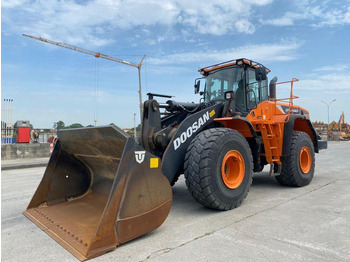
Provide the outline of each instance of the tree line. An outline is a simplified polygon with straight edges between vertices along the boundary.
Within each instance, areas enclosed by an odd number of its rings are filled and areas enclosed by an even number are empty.
[[[66,126],[64,122],[60,120],[56,122],[54,122],[53,129],[57,130],[64,129],[78,128],[89,127],[94,127],[94,125],[90,125],[84,126],[82,124],[78,123],[74,123],[70,125]],[[141,126],[140,124],[136,127],[136,131],[139,132],[141,130]],[[115,125],[114,123],[110,123],[109,125]],[[130,128],[130,130],[133,130],[133,128]]]
[[[60,120],[56,122],[54,122],[53,129],[59,130],[62,129],[79,128],[83,128],[84,126],[82,124],[78,123],[74,123],[70,125],[65,126],[67,125],[62,121]],[[89,126],[85,126],[88,127],[93,127],[93,125],[87,125]]]

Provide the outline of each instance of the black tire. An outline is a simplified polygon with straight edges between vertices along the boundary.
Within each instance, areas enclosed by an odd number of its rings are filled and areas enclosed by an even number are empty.
[[[276,180],[282,185],[288,186],[299,187],[305,186],[309,184],[313,178],[314,174],[315,164],[315,156],[313,144],[308,134],[304,132],[298,131],[293,131],[291,143],[291,147],[290,156],[286,158],[281,159],[282,164],[281,173],[280,175],[276,176]],[[307,173],[303,173],[300,164],[300,153],[303,147],[307,147],[310,151],[311,159],[311,167]]]
[[[251,151],[247,141],[240,133],[235,130],[224,128],[213,128],[204,131],[197,135],[192,141],[186,153],[184,165],[184,173],[189,191],[196,201],[210,208],[220,210],[229,210],[239,206],[247,196],[252,182],[253,161]],[[225,185],[221,176],[221,165],[225,155],[231,150],[235,150],[239,152],[243,159],[245,170],[243,180],[237,188],[231,189]]]

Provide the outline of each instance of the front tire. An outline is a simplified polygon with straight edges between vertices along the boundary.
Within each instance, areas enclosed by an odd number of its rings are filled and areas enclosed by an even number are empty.
[[[293,131],[290,155],[282,159],[282,167],[280,175],[276,176],[276,180],[282,185],[288,186],[299,187],[305,186],[309,184],[313,178],[314,174],[315,164],[315,155],[312,141],[307,133],[299,131]]]
[[[197,135],[192,141],[186,153],[184,167],[184,173],[186,180],[186,184],[191,194],[196,201],[210,208],[221,210],[230,210],[240,205],[246,197],[249,191],[252,181],[253,161],[251,151],[248,142],[238,131],[225,128],[213,128],[204,131]]]

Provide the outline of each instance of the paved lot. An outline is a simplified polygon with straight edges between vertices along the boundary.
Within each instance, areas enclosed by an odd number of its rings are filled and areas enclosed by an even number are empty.
[[[119,247],[113,251],[91,261],[237,261],[350,261],[350,142],[330,143],[328,151],[322,151],[316,158],[316,171],[314,179],[309,186],[302,188],[291,188],[279,186],[266,172],[255,174],[252,187],[248,197],[241,207],[227,212],[221,212],[210,210],[196,203],[189,194],[182,177],[173,189],[174,198],[172,209],[166,222],[154,232]],[[42,176],[45,168],[29,168],[25,169],[2,171],[2,261],[77,261],[73,256],[22,215]]]
[[[41,167],[46,166],[49,160],[48,156],[44,158],[33,158],[17,159],[1,161],[1,170],[19,169],[24,168]]]

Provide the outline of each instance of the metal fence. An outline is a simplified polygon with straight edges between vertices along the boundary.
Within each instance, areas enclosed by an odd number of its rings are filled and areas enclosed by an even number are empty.
[[[16,143],[15,133],[15,129],[13,128],[8,128],[4,127],[6,128],[1,128],[1,143],[4,144],[9,144]]]

